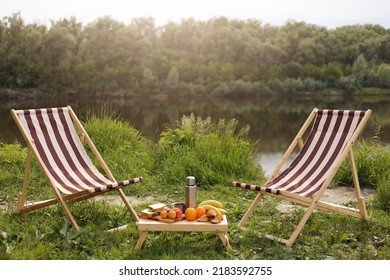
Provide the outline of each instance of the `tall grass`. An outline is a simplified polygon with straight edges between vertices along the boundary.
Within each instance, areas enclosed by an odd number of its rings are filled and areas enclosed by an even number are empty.
[[[91,114],[88,116],[84,126],[104,159],[106,159],[108,165],[114,167],[114,169],[118,174],[118,176],[136,176],[151,169],[152,159],[150,153],[150,143],[146,138],[142,136],[140,132],[133,127],[130,123],[122,121],[111,113],[111,114],[104,111],[96,114]]]
[[[375,206],[380,209],[385,211],[390,212],[390,148],[382,145],[376,140],[369,141],[361,140],[354,145],[354,155],[359,181],[361,187],[368,187],[376,189],[375,196]],[[348,157],[338,171],[333,181],[333,185],[340,185],[353,186],[353,180]]]
[[[152,170],[153,160],[151,151],[152,149],[152,143],[146,138],[128,122],[122,121],[114,113],[110,113],[104,109],[99,112],[92,112],[88,114],[84,127],[88,133],[100,154],[101,154],[107,165],[117,180],[124,180],[139,176],[149,177]],[[133,195],[138,193],[138,189],[135,185],[132,191]],[[126,187],[124,192],[128,192]],[[96,161],[98,167],[99,165]]]
[[[27,150],[23,148],[20,144],[11,144],[7,145],[0,142],[0,207],[6,208],[16,199],[18,192],[22,189],[17,189],[13,186],[17,185],[21,186],[23,181],[24,173],[24,167],[27,156]]]
[[[389,213],[390,213],[390,174],[388,171],[388,173],[384,175],[377,185],[376,192],[374,196],[374,204],[377,208]]]
[[[354,145],[354,156],[358,175],[360,184],[363,187],[367,187],[376,188],[385,175],[390,173],[390,149],[381,145],[379,142],[361,140]],[[334,179],[335,184],[340,185],[353,185],[352,174],[350,168],[349,159],[347,158],[340,168]]]
[[[163,132],[159,141],[156,152],[155,169],[166,184],[177,184],[183,181],[184,178],[189,175],[195,176],[200,186],[211,186],[217,184],[230,184],[232,180],[242,178],[253,179],[258,179],[263,176],[263,172],[261,168],[255,165],[254,156],[254,146],[246,138],[249,129],[248,125],[238,130],[237,126],[238,124],[235,119],[228,121],[221,119],[217,122],[213,122],[210,117],[203,119],[192,114],[184,117],[178,122],[177,128],[171,128]]]

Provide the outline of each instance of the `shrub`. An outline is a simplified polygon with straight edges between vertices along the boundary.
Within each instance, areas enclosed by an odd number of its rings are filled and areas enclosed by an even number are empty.
[[[354,154],[359,181],[362,187],[371,187],[376,189],[374,197],[374,207],[384,211],[390,212],[390,154],[390,150],[388,147],[384,147],[378,143],[368,143],[363,140],[355,144],[355,150]],[[334,184],[339,185],[353,185],[352,175],[350,170],[349,159],[347,159],[340,168],[333,181]]]
[[[232,83],[232,91],[233,93],[242,94],[247,94],[252,92],[252,86],[251,82],[246,81],[241,79],[237,80]]]
[[[0,205],[0,209],[2,205],[6,206],[16,198],[22,187],[24,175],[24,171],[26,162],[27,154],[27,149],[18,144],[7,144],[0,143]]]
[[[309,77],[308,77],[304,79],[303,83],[305,90],[310,91],[315,91],[316,89],[316,81],[313,79]]]
[[[378,183],[374,197],[374,204],[377,208],[390,213],[390,176],[388,172]]]
[[[284,88],[283,82],[280,80],[278,79],[274,79],[270,81],[268,85],[270,89],[274,92],[280,93],[284,93],[287,91]]]
[[[333,63],[329,63],[331,64],[324,65],[322,68],[322,78],[330,87],[334,87],[336,82],[342,75],[343,74],[341,68],[339,64]]]
[[[354,76],[341,76],[336,83],[337,87],[346,91],[353,92],[360,88],[360,86]]]
[[[367,143],[364,139],[355,144],[354,155],[358,175],[360,184],[363,187],[371,187],[376,188],[386,174],[390,174],[390,150],[376,142]],[[334,184],[345,185],[353,185],[353,181],[348,158],[347,158],[340,168],[334,179]]]
[[[0,166],[4,166],[8,164],[10,168],[10,166],[19,165],[25,165],[26,158],[27,154],[25,149],[19,144],[10,144],[6,145],[6,144],[0,142]]]
[[[232,92],[231,88],[226,84],[228,83],[222,82],[224,83],[220,83],[212,92],[212,94],[220,95],[224,95],[229,94]]]
[[[390,88],[390,65],[388,64],[381,64],[378,69],[377,74],[377,81],[379,86],[387,88]]]
[[[175,129],[171,128],[161,133],[161,137],[158,144],[158,148],[156,152],[156,160],[154,170],[158,170],[161,180],[169,184],[177,184],[182,183],[186,176],[192,175],[196,177],[199,185],[230,184],[232,180],[240,178],[254,179],[263,173],[261,168],[257,167],[254,160],[253,145],[245,138],[250,127],[246,126],[237,131],[237,122],[234,118],[227,123],[223,118],[216,123],[212,122],[210,118],[203,119],[192,114],[189,116],[183,116]]]
[[[304,88],[304,86],[301,79],[300,78],[294,79],[296,78],[287,78],[287,79],[283,81],[283,86],[286,92],[298,92],[303,90]]]

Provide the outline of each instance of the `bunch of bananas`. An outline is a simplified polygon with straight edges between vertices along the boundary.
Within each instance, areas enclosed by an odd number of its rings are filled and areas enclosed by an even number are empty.
[[[223,215],[227,213],[228,212],[224,209],[223,208],[223,204],[220,202],[216,200],[205,200],[198,204],[198,206],[202,206],[206,211],[213,210],[220,219],[223,219]]]

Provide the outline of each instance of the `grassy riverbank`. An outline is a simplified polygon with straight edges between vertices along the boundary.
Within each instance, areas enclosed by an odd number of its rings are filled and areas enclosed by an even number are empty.
[[[142,250],[134,251],[138,233],[135,225],[126,209],[112,200],[87,201],[71,204],[71,208],[82,230],[79,234],[71,228],[62,210],[58,206],[21,215],[14,214],[17,196],[23,182],[25,161],[27,154],[26,148],[17,144],[0,144],[0,259],[390,259],[390,187],[389,182],[390,166],[390,151],[379,144],[368,141],[358,143],[356,155],[358,170],[364,185],[376,189],[374,197],[366,202],[372,220],[364,221],[332,213],[317,212],[313,214],[292,249],[262,237],[266,233],[287,237],[304,212],[299,206],[285,212],[278,207],[279,201],[267,197],[255,211],[255,215],[247,222],[247,230],[238,230],[237,224],[256,194],[231,187],[231,181],[235,179],[261,183],[265,180],[262,169],[255,164],[253,148],[254,144],[247,140],[248,126],[238,130],[236,120],[220,120],[202,119],[193,115],[183,117],[176,127],[168,128],[162,133],[157,144],[151,142],[129,124],[118,120],[111,114],[105,112],[90,115],[84,125],[116,178],[121,179],[142,175],[146,181],[124,189],[138,212],[152,202],[164,202],[170,205],[175,202],[184,200],[184,183],[186,175],[194,175],[197,179],[198,189],[198,201],[211,198],[222,201],[228,211],[229,233],[232,251],[227,253],[218,237],[212,233],[186,233],[166,232],[149,234]],[[28,200],[46,199],[52,195],[45,178],[38,167],[34,165],[29,188]],[[350,184],[348,169],[343,168],[336,178],[334,184]],[[130,224],[125,230],[113,233],[105,231],[123,224]]]

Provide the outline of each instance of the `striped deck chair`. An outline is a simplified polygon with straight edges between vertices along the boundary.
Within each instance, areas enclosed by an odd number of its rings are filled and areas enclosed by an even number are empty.
[[[315,208],[342,213],[363,219],[369,219],[360,188],[353,153],[352,146],[364,127],[371,114],[371,110],[364,111],[342,110],[330,110],[314,109],[287,150],[279,163],[264,185],[261,186],[234,181],[233,186],[259,192],[239,223],[239,227],[243,227],[253,211],[265,194],[302,205],[308,208],[288,240],[268,235],[266,237],[282,242],[288,246],[292,245]],[[348,155],[352,173],[354,186],[357,197],[357,209],[320,201],[324,193],[340,166]],[[281,169],[298,144],[300,151],[290,165],[280,173]],[[312,122],[312,130],[307,135],[305,143],[303,141],[303,136]]]
[[[136,221],[138,221],[138,216],[123,192],[122,187],[141,181],[142,177],[131,178],[125,181],[117,182],[105,163],[98,151],[70,106],[61,108],[21,110],[11,110],[11,113],[28,145],[28,153],[23,187],[18,199],[17,212],[22,213],[38,209],[58,203],[62,206],[71,224],[76,230],[81,231],[69,209],[66,202],[83,200],[106,193],[112,190],[116,190]],[[31,166],[33,156],[34,156],[47,178],[56,198],[32,203],[26,203],[26,197]],[[106,177],[95,167],[82,142],[86,142],[99,162],[106,174]]]

